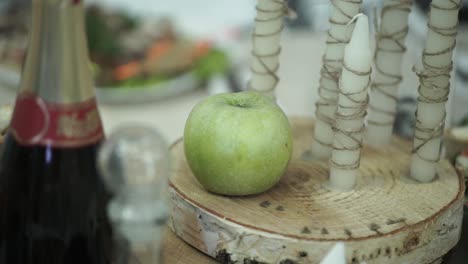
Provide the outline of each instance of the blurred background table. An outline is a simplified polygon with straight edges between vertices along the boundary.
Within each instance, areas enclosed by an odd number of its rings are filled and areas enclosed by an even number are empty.
[[[236,63],[235,75],[242,89],[248,80],[250,49],[250,31],[253,20],[255,0],[208,0],[190,1],[186,0],[160,1],[151,1],[152,5],[148,5],[148,0],[88,0],[107,6],[120,6],[131,12],[149,16],[171,16],[184,32],[202,38],[222,35],[222,32],[234,28],[244,33],[232,43],[222,43],[221,47],[228,49]],[[280,75],[281,79],[276,94],[280,105],[289,116],[306,116],[313,118],[314,114],[321,59],[325,46],[325,33],[328,12],[327,1],[309,1],[291,1],[304,16],[295,25],[287,28],[283,37],[282,46]],[[211,94],[212,90],[203,87],[169,99],[150,103],[132,104],[107,104],[100,102],[100,108],[106,133],[110,133],[120,126],[135,123],[143,123],[160,130],[168,142],[172,143],[183,135],[184,124],[192,108],[203,99]],[[425,23],[421,19],[421,13],[416,12],[410,17],[411,33],[407,41],[408,48],[402,68],[404,79],[400,91],[400,97],[416,97],[418,83],[412,67],[419,64],[423,40]],[[167,235],[165,249],[165,263],[212,263],[212,260],[176,237],[169,231]],[[465,106],[468,101],[468,89],[463,84],[463,77],[455,75],[453,83],[452,103],[449,107],[449,120],[460,120],[468,111]],[[468,237],[464,234],[459,251],[453,255],[453,260],[446,263],[466,263],[465,250]],[[0,86],[0,104],[10,104],[14,103],[15,91]],[[365,10],[371,10],[374,1],[365,0]],[[458,54],[462,54],[462,48]]]
[[[313,117],[315,109],[315,103],[317,96],[316,92],[321,64],[320,59],[324,49],[325,34],[319,33],[314,33],[306,31],[290,31],[285,34],[283,44],[280,73],[281,79],[276,93],[279,103],[288,115],[303,115]],[[160,130],[169,142],[173,142],[182,136],[185,122],[193,106],[209,95],[209,90],[204,87],[166,100],[151,103],[131,104],[99,104],[106,132],[111,132],[121,125],[131,123],[144,123]],[[412,59],[408,58],[404,68],[408,74],[403,84],[402,94],[415,94],[417,85],[417,80],[410,70],[412,66]],[[0,88],[0,103],[14,103],[15,90]],[[238,70],[241,71],[239,82],[245,86],[248,78],[245,73],[250,65],[246,64]],[[250,43],[246,38],[244,45],[247,57]]]

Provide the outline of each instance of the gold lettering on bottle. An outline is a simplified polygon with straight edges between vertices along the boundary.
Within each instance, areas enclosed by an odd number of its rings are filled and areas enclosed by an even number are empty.
[[[69,138],[84,138],[89,136],[93,134],[98,130],[100,126],[100,122],[99,115],[97,110],[92,110],[86,114],[85,118],[79,119],[76,114],[65,115],[59,116],[57,124],[57,135]]]

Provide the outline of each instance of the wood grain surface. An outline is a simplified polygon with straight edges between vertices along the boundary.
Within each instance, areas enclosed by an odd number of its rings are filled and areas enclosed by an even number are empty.
[[[288,260],[294,263],[317,263],[337,240],[346,242],[349,262],[386,263],[431,263],[445,254],[457,243],[461,229],[464,185],[452,166],[445,160],[440,162],[437,181],[426,184],[417,183],[407,178],[410,156],[410,142],[395,138],[387,149],[381,150],[364,147],[359,178],[355,190],[348,192],[331,191],[324,187],[328,176],[328,162],[309,160],[309,149],[311,145],[313,121],[305,118],[291,118],[294,136],[294,154],[289,167],[279,184],[264,194],[247,197],[224,197],[206,192],[193,176],[185,160],[182,141],[175,143],[172,148],[176,166],[170,182],[172,211],[170,226],[177,235],[197,248],[221,262],[254,260],[270,263],[281,263]]]
[[[163,250],[163,264],[212,264],[217,263],[216,261],[191,246],[184,241],[180,239],[168,228],[165,235]],[[147,264],[143,259],[140,263]]]

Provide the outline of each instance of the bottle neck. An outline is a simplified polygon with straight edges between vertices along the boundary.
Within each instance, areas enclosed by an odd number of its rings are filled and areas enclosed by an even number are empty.
[[[69,105],[88,101],[94,99],[94,90],[86,39],[84,16],[84,8],[82,0],[32,0],[33,6],[32,24],[27,58],[20,87],[20,93],[33,93],[48,103]]]
[[[32,27],[27,57],[19,92],[10,124],[10,132],[20,144],[35,146],[39,145],[66,148],[80,147],[95,144],[103,138],[104,134],[100,117],[95,100],[84,27],[84,8],[81,0],[33,0],[33,6]]]

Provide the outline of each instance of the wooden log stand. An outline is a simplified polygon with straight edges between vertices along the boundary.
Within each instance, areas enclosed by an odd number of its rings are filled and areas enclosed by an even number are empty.
[[[464,182],[447,160],[441,161],[438,170],[438,179],[431,183],[423,184],[417,183],[408,178],[411,143],[397,138],[392,138],[392,143],[385,151],[364,147],[359,178],[355,190],[348,192],[330,191],[323,187],[327,180],[328,164],[322,161],[312,161],[307,158],[312,139],[313,121],[305,118],[292,118],[294,145],[293,158],[287,171],[281,181],[274,188],[263,194],[247,197],[224,197],[206,192],[193,176],[185,160],[182,141],[177,142],[170,148],[176,165],[170,180],[171,214],[169,226],[182,239],[222,263],[318,263],[337,240],[346,244],[348,263],[437,263],[459,241],[463,212]]]

